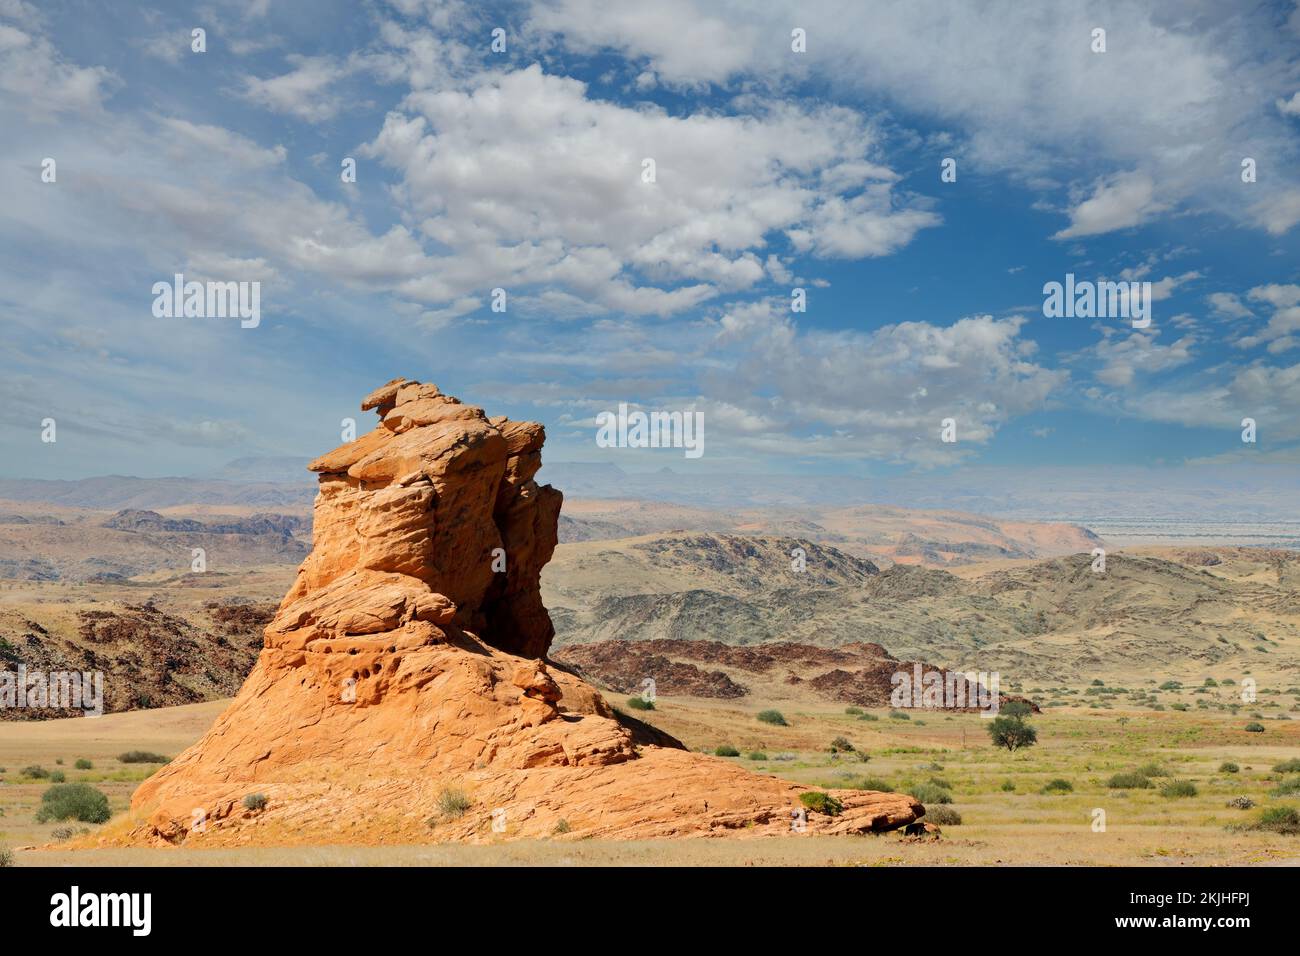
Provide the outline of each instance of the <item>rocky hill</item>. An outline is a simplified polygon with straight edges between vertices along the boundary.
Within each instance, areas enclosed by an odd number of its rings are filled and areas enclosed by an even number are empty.
[[[271,564],[296,564],[307,555],[311,524],[304,516],[290,513],[204,514],[197,518],[142,509],[122,509],[111,515],[63,506],[54,514],[8,514],[0,523],[0,580],[26,581],[103,582],[123,581],[145,575],[170,572],[178,577],[192,572],[194,549],[203,549],[205,567],[214,572]]]
[[[649,680],[657,695],[728,699],[754,696],[766,702],[819,700],[875,708],[894,706],[895,674],[912,675],[918,666],[923,674],[946,672],[917,661],[899,661],[878,644],[854,643],[832,648],[786,642],[777,642],[741,647],[700,640],[649,640],[637,642],[617,641],[570,645],[555,651],[554,660],[604,688],[623,694],[643,694]],[[976,689],[967,687],[964,678],[953,676],[963,701],[973,701]],[[948,701],[948,709],[970,710],[978,708]],[[1012,698],[999,694],[1000,703]],[[911,702],[897,705],[911,708]]]
[[[1300,555],[1254,549],[1220,549],[1212,566],[1200,552],[1181,562],[1177,552],[1110,554],[1104,572],[1094,572],[1092,555],[971,566],[959,575],[942,570],[897,565],[875,574],[829,546],[808,550],[808,571],[803,576],[789,570],[790,539],[747,547],[729,535],[674,535],[566,545],[545,572],[544,593],[557,627],[557,646],[614,641],[703,640],[744,646],[782,641],[830,647],[867,642],[881,645],[895,656],[966,670],[997,671],[1020,680],[1079,684],[1095,678],[1150,673],[1193,679],[1211,668],[1227,666],[1240,673],[1300,670],[1300,611],[1295,584]],[[694,561],[681,556],[688,550],[698,553]]]

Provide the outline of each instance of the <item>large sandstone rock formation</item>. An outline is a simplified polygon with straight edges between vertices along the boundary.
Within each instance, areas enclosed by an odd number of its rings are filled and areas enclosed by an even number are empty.
[[[689,752],[667,736],[615,713],[594,689],[544,660],[554,631],[539,594],[539,574],[555,547],[561,493],[535,482],[545,432],[540,424],[492,418],[427,384],[395,379],[363,400],[382,419],[374,431],[311,462],[321,481],[315,509],[314,547],[266,633],[264,651],[237,697],[204,737],[136,790],[130,819],[108,841],[209,845],[345,842],[396,843],[572,835],[631,838],[724,833],[788,833],[803,787],[746,772],[721,759]],[[923,810],[910,796],[844,790],[842,816],[808,815],[807,832],[842,833],[889,829],[912,822]],[[468,797],[469,808],[458,814],[453,790]],[[265,808],[248,808],[244,797],[264,795]]]

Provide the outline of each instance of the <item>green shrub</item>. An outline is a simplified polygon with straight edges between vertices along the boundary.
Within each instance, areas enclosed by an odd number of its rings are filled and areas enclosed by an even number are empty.
[[[265,809],[268,803],[268,799],[263,793],[253,793],[245,796],[242,800],[242,804],[244,808],[250,811],[257,812]]]
[[[833,753],[848,752],[854,752],[856,748],[848,739],[842,736],[838,736],[831,742],[829,750]]]
[[[988,725],[988,731],[995,746],[1007,748],[1009,752],[1034,745],[1037,741],[1037,734],[1034,728],[1017,717],[997,716]]]
[[[1107,787],[1111,789],[1147,789],[1153,786],[1149,779],[1141,774],[1132,772],[1115,774],[1107,781]]]
[[[135,750],[123,753],[118,756],[119,762],[128,764],[135,763],[155,763],[164,764],[169,762],[169,758],[165,756],[155,753],[146,751]]]
[[[1008,779],[1001,784],[1001,790],[1005,792],[1014,792],[1017,787],[1015,781]]]
[[[902,711],[895,710],[891,710],[889,714],[889,718],[898,721],[910,721],[911,719],[910,715]]]
[[[846,707],[844,712],[848,715],[859,716],[864,714],[864,712],[861,708],[854,706]]]
[[[1300,812],[1291,807],[1274,807],[1263,810],[1253,828],[1260,830],[1267,830],[1288,835],[1295,835],[1300,834]]]
[[[757,719],[761,722],[778,726],[788,726],[788,722],[784,716],[780,711],[771,709],[761,711],[757,715]]]
[[[648,701],[640,696],[634,696],[628,698],[626,702],[628,707],[634,710],[647,711],[655,710],[655,705],[653,701]]]
[[[36,822],[41,823],[74,819],[82,822],[98,824],[105,822],[111,817],[107,795],[86,783],[64,783],[55,785],[46,790],[42,796],[42,804],[36,815]]]
[[[824,792],[816,791],[811,791],[800,794],[800,801],[808,810],[830,816],[838,816],[843,811],[843,805],[838,799]]]
[[[1055,793],[1068,793],[1073,792],[1073,786],[1071,782],[1062,778],[1055,778],[1046,784],[1042,789],[1042,793],[1046,794]]]
[[[1227,802],[1226,806],[1229,808],[1247,810],[1255,807],[1255,802],[1248,796],[1242,795],[1233,798]]]
[[[6,847],[0,846],[0,869],[14,866],[14,856],[12,850]]]
[[[724,744],[717,747],[714,752],[715,756],[724,757],[736,757],[740,755],[738,749],[733,746],[728,744]]]
[[[88,770],[93,769],[93,763],[88,759],[84,758],[80,758],[75,761],[74,767],[79,770]]]
[[[1261,724],[1257,722],[1251,722],[1246,725],[1244,729],[1246,732],[1257,733],[1261,733],[1265,732],[1265,727]]]
[[[437,807],[442,818],[449,820],[460,819],[471,807],[473,802],[465,792],[456,788],[447,787],[441,790],[437,798]]]
[[[66,782],[66,775],[62,770],[58,770],[51,772],[49,778],[52,783],[62,783]]]
[[[882,778],[872,777],[865,777],[856,785],[856,789],[862,790],[886,792],[893,792],[893,785],[888,781]]]
[[[1275,786],[1270,792],[1270,796],[1288,796],[1300,793],[1300,777],[1290,777],[1284,779]]]
[[[863,713],[858,718],[859,720],[871,722],[877,721],[880,719],[878,715],[867,713]]]
[[[1234,774],[1239,772],[1240,768],[1236,763],[1226,761],[1220,764],[1218,769],[1220,773]]]
[[[1171,780],[1163,785],[1160,789],[1161,795],[1167,798],[1175,798],[1192,797],[1197,795],[1198,791],[1193,782],[1186,780]]]
[[[571,828],[567,820],[561,818],[557,823],[553,829],[553,834],[564,834],[570,832]]]
[[[22,775],[32,779],[48,779],[51,773],[40,765],[29,765],[21,771]]]
[[[1006,716],[1011,717],[1027,718],[1032,716],[1033,712],[1032,706],[1026,701],[1009,701],[1000,707],[999,713]]]
[[[960,813],[952,807],[944,805],[940,805],[927,808],[923,820],[927,822],[942,826],[952,826],[961,825],[962,821]]]
[[[1300,758],[1293,758],[1293,759],[1274,765],[1272,771],[1280,773],[1300,773]]]
[[[57,842],[64,842],[73,838],[76,832],[73,827],[67,826],[55,828],[51,833],[51,838]]]
[[[1139,768],[1136,772],[1142,776],[1151,777],[1166,777],[1170,775],[1168,769],[1157,763],[1149,763]]]
[[[951,804],[953,800],[951,793],[941,787],[928,783],[922,783],[911,787],[907,792],[923,804]]]
[[[754,751],[747,754],[747,759],[754,761],[766,761],[768,758],[766,754],[760,751]]]

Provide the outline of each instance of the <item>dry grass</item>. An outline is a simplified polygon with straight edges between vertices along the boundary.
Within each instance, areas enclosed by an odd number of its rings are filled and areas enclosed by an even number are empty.
[[[915,843],[891,833],[874,837],[610,842],[567,838],[476,846],[261,848],[241,850],[19,850],[18,865],[660,865],[949,865],[1300,864],[1300,838],[1267,833],[1229,833],[1226,824],[1252,819],[1256,811],[1229,810],[1224,804],[1234,795],[1249,794],[1261,808],[1296,802],[1267,796],[1277,780],[1270,767],[1300,750],[1300,722],[1270,721],[1267,735],[1246,734],[1238,717],[1203,713],[1060,710],[1036,718],[1041,745],[1014,755],[992,750],[979,715],[914,714],[912,721],[859,720],[827,705],[782,708],[791,726],[776,727],[756,721],[763,702],[745,705],[661,697],[649,720],[702,751],[728,741],[745,753],[794,754],[794,760],[757,762],[734,758],[757,773],[770,773],[818,787],[849,786],[867,776],[880,777],[901,788],[938,778],[949,786],[964,824],[947,828],[940,843]],[[0,725],[0,765],[8,768],[0,788],[0,844],[18,847],[47,843],[50,827],[35,824],[33,814],[47,782],[15,782],[22,767],[35,762],[52,769],[60,756],[69,780],[88,780],[107,792],[115,815],[124,811],[135,786],[153,768],[118,764],[116,754],[136,747],[174,755],[204,731],[224,704],[218,702],[78,720]],[[1111,775],[1158,761],[1176,777],[1196,781],[1198,796],[1171,801],[1155,790],[1111,791],[1105,785]],[[852,754],[833,757],[826,749],[836,736],[845,736],[872,758],[864,763]],[[1057,776],[1073,783],[1073,793],[1046,796],[1039,791]],[[1092,832],[1095,809],[1106,811],[1106,832]],[[92,771],[73,770],[74,759],[85,756],[96,763]],[[1217,773],[1225,759],[1241,765],[1238,774]],[[1016,782],[1015,792],[1001,790],[1004,780]]]

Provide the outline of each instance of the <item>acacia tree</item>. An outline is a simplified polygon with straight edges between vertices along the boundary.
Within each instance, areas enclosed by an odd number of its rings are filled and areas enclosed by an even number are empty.
[[[1019,717],[999,716],[994,718],[988,727],[989,734],[995,746],[1004,747],[1010,752],[1034,745],[1037,741],[1036,730]]]

